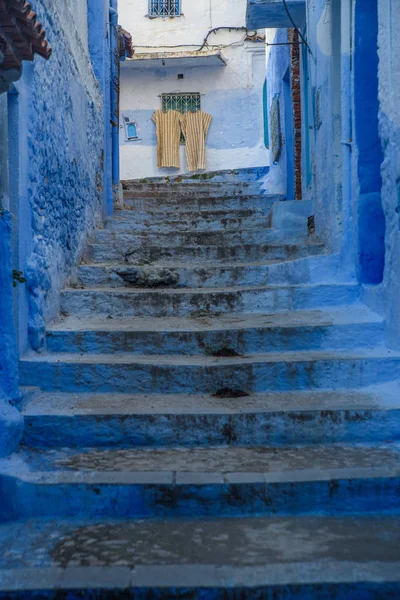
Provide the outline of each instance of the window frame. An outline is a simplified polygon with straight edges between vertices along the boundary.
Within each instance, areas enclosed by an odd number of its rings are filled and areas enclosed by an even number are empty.
[[[182,0],[148,0],[148,17],[152,19],[155,18],[173,18],[177,17],[182,16],[181,8]],[[173,8],[175,9],[173,13]],[[165,12],[161,11],[165,10]]]
[[[201,93],[197,92],[173,92],[171,93],[163,93],[160,95],[161,101],[161,110],[165,111],[172,110],[176,110],[182,114],[189,112],[201,112]],[[181,110],[177,107],[167,107],[166,102],[167,97],[180,97],[184,100],[184,97],[192,97],[192,102],[193,101],[197,103],[196,110]],[[185,139],[181,131],[181,137],[180,141],[181,145],[185,145]],[[197,99],[193,99],[195,97]]]
[[[126,115],[123,115],[124,126],[125,136],[125,141],[127,142],[140,140],[138,127],[137,122],[136,120]],[[129,125],[133,125],[131,124],[135,125],[137,135],[135,137],[129,136]]]

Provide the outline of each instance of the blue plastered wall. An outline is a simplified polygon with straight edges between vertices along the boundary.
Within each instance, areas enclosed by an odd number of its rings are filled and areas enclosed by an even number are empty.
[[[18,357],[13,315],[12,273],[11,252],[11,216],[9,211],[0,209],[0,457],[9,453],[15,448],[19,441],[22,431],[22,418],[15,406],[19,399],[18,380]]]
[[[18,239],[15,266],[24,272],[28,284],[19,293],[18,327],[20,352],[32,348],[36,350],[43,346],[46,321],[56,317],[59,311],[59,294],[71,270],[83,253],[89,238],[101,216],[105,185],[104,166],[104,109],[101,88],[92,69],[89,52],[86,3],[80,3],[77,10],[76,0],[70,0],[60,3],[53,0],[37,0],[33,5],[46,31],[46,37],[54,50],[49,62],[36,57],[33,65],[27,65],[22,78],[16,85],[17,96],[9,125],[15,136],[10,141],[10,159],[15,168],[11,173],[10,184],[12,190],[11,205],[16,217],[14,234]]]
[[[382,147],[383,157],[381,168],[382,184],[381,193],[382,205],[385,218],[385,264],[383,282],[381,286],[366,286],[366,297],[368,301],[375,302],[386,318],[386,334],[387,342],[391,347],[400,348],[400,180],[400,105],[399,101],[400,89],[400,64],[398,58],[400,43],[400,4],[394,0],[378,0],[378,12],[379,26],[378,30],[379,88],[379,133]],[[375,287],[379,287],[379,297],[377,291]]]
[[[378,85],[378,0],[358,0],[355,5],[354,34],[354,87],[355,139],[357,146],[357,175],[359,191],[357,206],[357,239],[358,273],[360,282],[367,284],[380,284],[383,279],[385,260],[385,217],[382,205],[381,190],[382,186],[381,167],[383,160],[383,153],[378,128],[378,114],[379,110]]]
[[[279,161],[274,162],[270,152],[270,170],[266,181],[265,188],[268,192],[286,194],[287,165],[286,156],[285,119],[283,85],[283,79],[286,72],[290,65],[290,55],[289,46],[280,45],[278,46],[273,46],[270,53],[267,69],[267,87],[268,109],[268,117],[270,121],[271,104],[275,96],[279,94],[280,108],[280,115],[282,138],[282,151]],[[283,44],[288,42],[288,33],[286,29],[278,29],[273,43]],[[270,151],[272,148],[272,131],[270,125]]]

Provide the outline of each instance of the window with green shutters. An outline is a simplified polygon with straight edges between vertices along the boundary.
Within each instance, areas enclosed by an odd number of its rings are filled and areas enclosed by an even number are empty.
[[[170,94],[162,94],[161,97],[163,111],[176,110],[183,114],[190,112],[197,112],[201,110],[201,93],[172,93]],[[181,143],[185,144],[185,140],[183,134],[181,134]]]

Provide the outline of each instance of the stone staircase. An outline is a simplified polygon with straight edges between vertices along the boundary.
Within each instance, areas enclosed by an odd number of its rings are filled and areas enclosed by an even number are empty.
[[[290,235],[275,225],[272,208],[279,198],[259,195],[258,183],[233,181],[161,181],[126,185],[125,209],[106,221],[89,245],[84,263],[78,266],[61,298],[61,320],[48,326],[46,351],[22,358],[21,381],[30,388],[24,409],[25,431],[20,450],[0,463],[0,598],[113,598],[209,600],[270,599],[376,599],[400,597],[400,388],[398,381],[400,354],[384,348],[382,319],[361,304],[358,284],[341,276],[339,261],[299,228]]]

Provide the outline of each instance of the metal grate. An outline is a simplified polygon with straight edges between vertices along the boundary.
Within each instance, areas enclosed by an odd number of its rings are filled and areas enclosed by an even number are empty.
[[[180,0],[149,0],[149,15],[152,17],[163,17],[180,16]]]
[[[281,156],[282,148],[282,137],[281,126],[280,109],[280,105],[279,94],[276,94],[272,100],[270,112],[271,132],[272,158],[274,163],[278,163]]]
[[[162,94],[161,98],[162,100],[162,110],[166,111],[171,110],[177,110],[183,114],[187,112],[197,112],[201,110],[201,95],[198,93],[175,93],[171,94]],[[181,143],[184,144],[186,140],[181,132]]]
[[[162,94],[161,98],[162,100],[162,110],[177,110],[183,114],[187,112],[197,112],[201,110],[201,95],[198,93],[174,93],[170,94]]]

